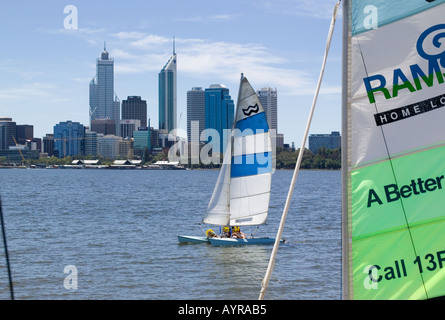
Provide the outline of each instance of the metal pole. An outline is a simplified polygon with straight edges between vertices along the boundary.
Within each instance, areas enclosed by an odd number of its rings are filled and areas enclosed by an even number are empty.
[[[310,126],[315,108],[316,103],[321,85],[327,58],[333,33],[339,5],[341,0],[335,5],[334,9],[326,45],[325,52],[316,90],[307,123],[304,135],[302,141],[290,188],[287,197],[285,206],[275,241],[271,256],[265,276],[262,282],[262,286],[259,298],[261,300],[263,299],[274,267],[276,254],[278,249],[289,207],[298,174],[304,151]]]
[[[1,197],[0,198],[0,216],[1,224],[3,239],[4,246],[6,259],[7,267],[9,282],[10,292],[11,300],[14,300],[13,286],[12,281],[11,271],[9,259],[9,255],[8,253],[6,236],[4,224],[3,214],[2,210],[2,206]]]

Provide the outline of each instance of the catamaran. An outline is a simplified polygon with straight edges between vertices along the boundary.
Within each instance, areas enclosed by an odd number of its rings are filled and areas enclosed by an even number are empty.
[[[272,152],[271,134],[264,110],[254,90],[246,78],[242,74],[240,85],[236,112],[231,135],[225,152],[221,169],[205,215],[202,223],[224,227],[258,226],[265,223],[268,215],[271,185],[271,178],[274,171]],[[273,244],[276,239],[267,237],[259,238],[236,238],[220,236],[214,237],[208,235],[204,236],[190,236],[178,235],[179,243],[201,243],[206,242],[215,246],[230,245]]]

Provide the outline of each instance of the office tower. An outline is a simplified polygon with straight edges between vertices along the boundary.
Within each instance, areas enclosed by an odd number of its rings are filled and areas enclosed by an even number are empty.
[[[225,151],[228,136],[224,137],[224,130],[231,129],[234,119],[234,104],[229,93],[229,89],[223,85],[219,84],[214,84],[205,89],[205,129],[215,129],[218,133],[220,138],[219,145],[219,150],[213,150],[221,152]],[[211,142],[212,139],[208,139],[207,142]]]
[[[45,138],[44,136],[43,139],[43,151],[45,154],[46,152],[48,156],[51,157],[54,155],[54,134],[46,134]]]
[[[133,132],[134,140],[133,147],[135,156],[143,157],[146,148],[149,152],[151,149],[151,144],[150,129],[147,127],[142,127],[137,131]]]
[[[122,158],[132,159],[133,157],[133,140],[131,139],[123,139],[125,140],[118,141],[118,157],[124,157]]]
[[[118,144],[122,139],[123,138],[113,135],[109,135],[97,134],[97,154],[104,157],[112,159],[116,159],[117,158],[118,150]]]
[[[198,128],[198,137],[194,137],[193,140],[199,143],[200,136],[202,132],[205,128],[205,91],[200,87],[193,87],[191,90],[187,91],[187,134],[188,142],[192,141],[191,131],[192,133],[192,122],[197,122]]]
[[[33,125],[16,125],[16,139],[18,144],[26,144],[26,141],[29,140],[33,140]]]
[[[12,118],[5,117],[1,117],[3,118],[0,118],[0,150],[5,150],[9,149],[10,146],[14,146],[16,145],[14,141],[16,134],[16,122],[12,121]]]
[[[336,149],[341,147],[341,137],[340,132],[334,131],[332,131],[331,134],[311,134],[309,137],[309,150],[310,150],[314,153],[315,153],[321,148],[324,146],[327,149]]]
[[[85,133],[85,155],[88,156],[88,155],[95,156],[98,154],[97,149],[98,141],[97,134],[98,136],[97,132],[87,130]]]
[[[129,119],[133,119],[140,120],[140,126],[147,127],[147,103],[144,99],[143,101],[140,96],[128,96],[127,100],[122,100],[122,120]]]
[[[173,53],[171,57],[162,69],[159,74],[159,129],[164,131],[164,133],[169,133],[171,130],[176,129],[177,123],[176,115],[177,111],[177,57],[173,44]]]
[[[120,120],[120,136],[123,138],[133,138],[133,134],[135,130],[136,132],[140,126],[141,128],[141,121],[138,119],[122,119],[124,120]]]
[[[114,120],[104,119],[99,119],[95,120],[91,120],[91,131],[92,131],[106,135],[115,135],[116,133],[116,124]]]
[[[69,120],[68,121],[60,123],[54,126],[54,138],[55,154],[58,154],[58,157],[61,158],[69,156],[84,155],[84,138],[85,130],[83,125],[78,122],[73,122]]]
[[[114,60],[110,57],[104,45],[104,50],[97,60],[96,69],[96,75],[90,83],[90,120],[92,121],[98,119],[106,119],[113,120],[116,126],[120,119],[120,102],[114,91]]]
[[[270,129],[275,129],[278,133],[277,126],[277,92],[276,88],[274,89],[267,87],[257,91],[257,94],[261,104],[263,107],[266,114],[266,117],[268,121]]]

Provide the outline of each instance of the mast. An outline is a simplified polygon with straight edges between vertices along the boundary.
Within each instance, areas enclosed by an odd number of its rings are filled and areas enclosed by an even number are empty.
[[[281,239],[284,226],[287,216],[293,192],[296,182],[303,156],[304,150],[309,132],[310,127],[316,104],[324,73],[324,71],[328,54],[333,33],[339,5],[341,0],[335,5],[333,12],[325,50],[324,56],[316,90],[313,100],[304,135],[301,144],[300,150],[291,183],[288,193],[284,209],[275,241],[274,245],[265,276],[261,285],[262,287],[260,293],[259,300],[263,299],[274,267],[276,254],[277,254],[279,244]]]

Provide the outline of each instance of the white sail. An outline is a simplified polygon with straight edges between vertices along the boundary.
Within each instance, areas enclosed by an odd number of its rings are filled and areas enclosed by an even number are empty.
[[[255,92],[246,78],[242,77],[241,81],[236,113],[230,141],[224,159],[218,180],[208,207],[207,213],[203,220],[204,223],[220,225],[257,225],[264,224],[267,218],[270,198],[271,176],[273,172],[272,157],[272,147],[269,128],[264,110]]]

